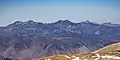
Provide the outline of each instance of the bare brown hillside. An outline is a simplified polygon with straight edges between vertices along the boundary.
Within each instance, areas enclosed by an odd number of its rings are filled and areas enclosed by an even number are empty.
[[[116,44],[112,44],[100,49],[99,49],[93,53],[101,53],[101,54],[109,52],[120,52],[120,43],[114,43]]]
[[[94,52],[90,53],[77,54],[65,55],[59,55],[47,57],[39,58],[35,60],[120,60],[120,43],[114,43],[116,44],[112,44],[103,48],[100,49]]]

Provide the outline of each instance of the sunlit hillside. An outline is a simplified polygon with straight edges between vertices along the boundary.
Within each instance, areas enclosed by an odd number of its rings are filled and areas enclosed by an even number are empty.
[[[39,58],[36,60],[120,60],[120,43],[115,43],[117,44],[113,44],[106,47],[100,49],[94,52],[90,53],[77,54],[65,55],[59,55],[47,57]]]

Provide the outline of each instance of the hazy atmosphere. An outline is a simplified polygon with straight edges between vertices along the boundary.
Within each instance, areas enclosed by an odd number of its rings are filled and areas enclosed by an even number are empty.
[[[73,22],[79,22],[88,20],[99,23],[108,22],[116,23],[120,23],[120,3],[119,3],[120,1],[116,0],[79,0],[81,1],[77,0],[0,0],[0,26],[5,26],[18,20],[23,21],[32,20],[40,22],[48,23],[49,22],[54,22],[61,19],[64,20],[69,20]]]

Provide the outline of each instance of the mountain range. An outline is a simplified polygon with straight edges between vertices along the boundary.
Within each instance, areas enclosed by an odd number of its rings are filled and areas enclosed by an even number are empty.
[[[4,57],[15,59],[26,60],[35,59],[33,58],[48,56],[60,54],[73,54],[77,53],[92,52],[98,49],[106,46],[113,43],[120,42],[120,24],[116,24],[108,23],[96,24],[98,23],[88,21],[88,20],[83,22],[75,23],[72,22],[68,20],[60,20],[56,22],[52,23],[45,23],[37,22],[30,20],[25,22],[19,21],[17,21],[5,27],[0,27],[0,55]]]

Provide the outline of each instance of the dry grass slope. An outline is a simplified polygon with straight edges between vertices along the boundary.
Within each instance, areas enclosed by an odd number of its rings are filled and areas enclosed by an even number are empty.
[[[116,44],[112,44],[103,48],[100,49],[94,52],[90,53],[77,54],[65,55],[60,55],[52,56],[40,58],[36,59],[39,60],[120,60],[120,43],[114,43]]]

